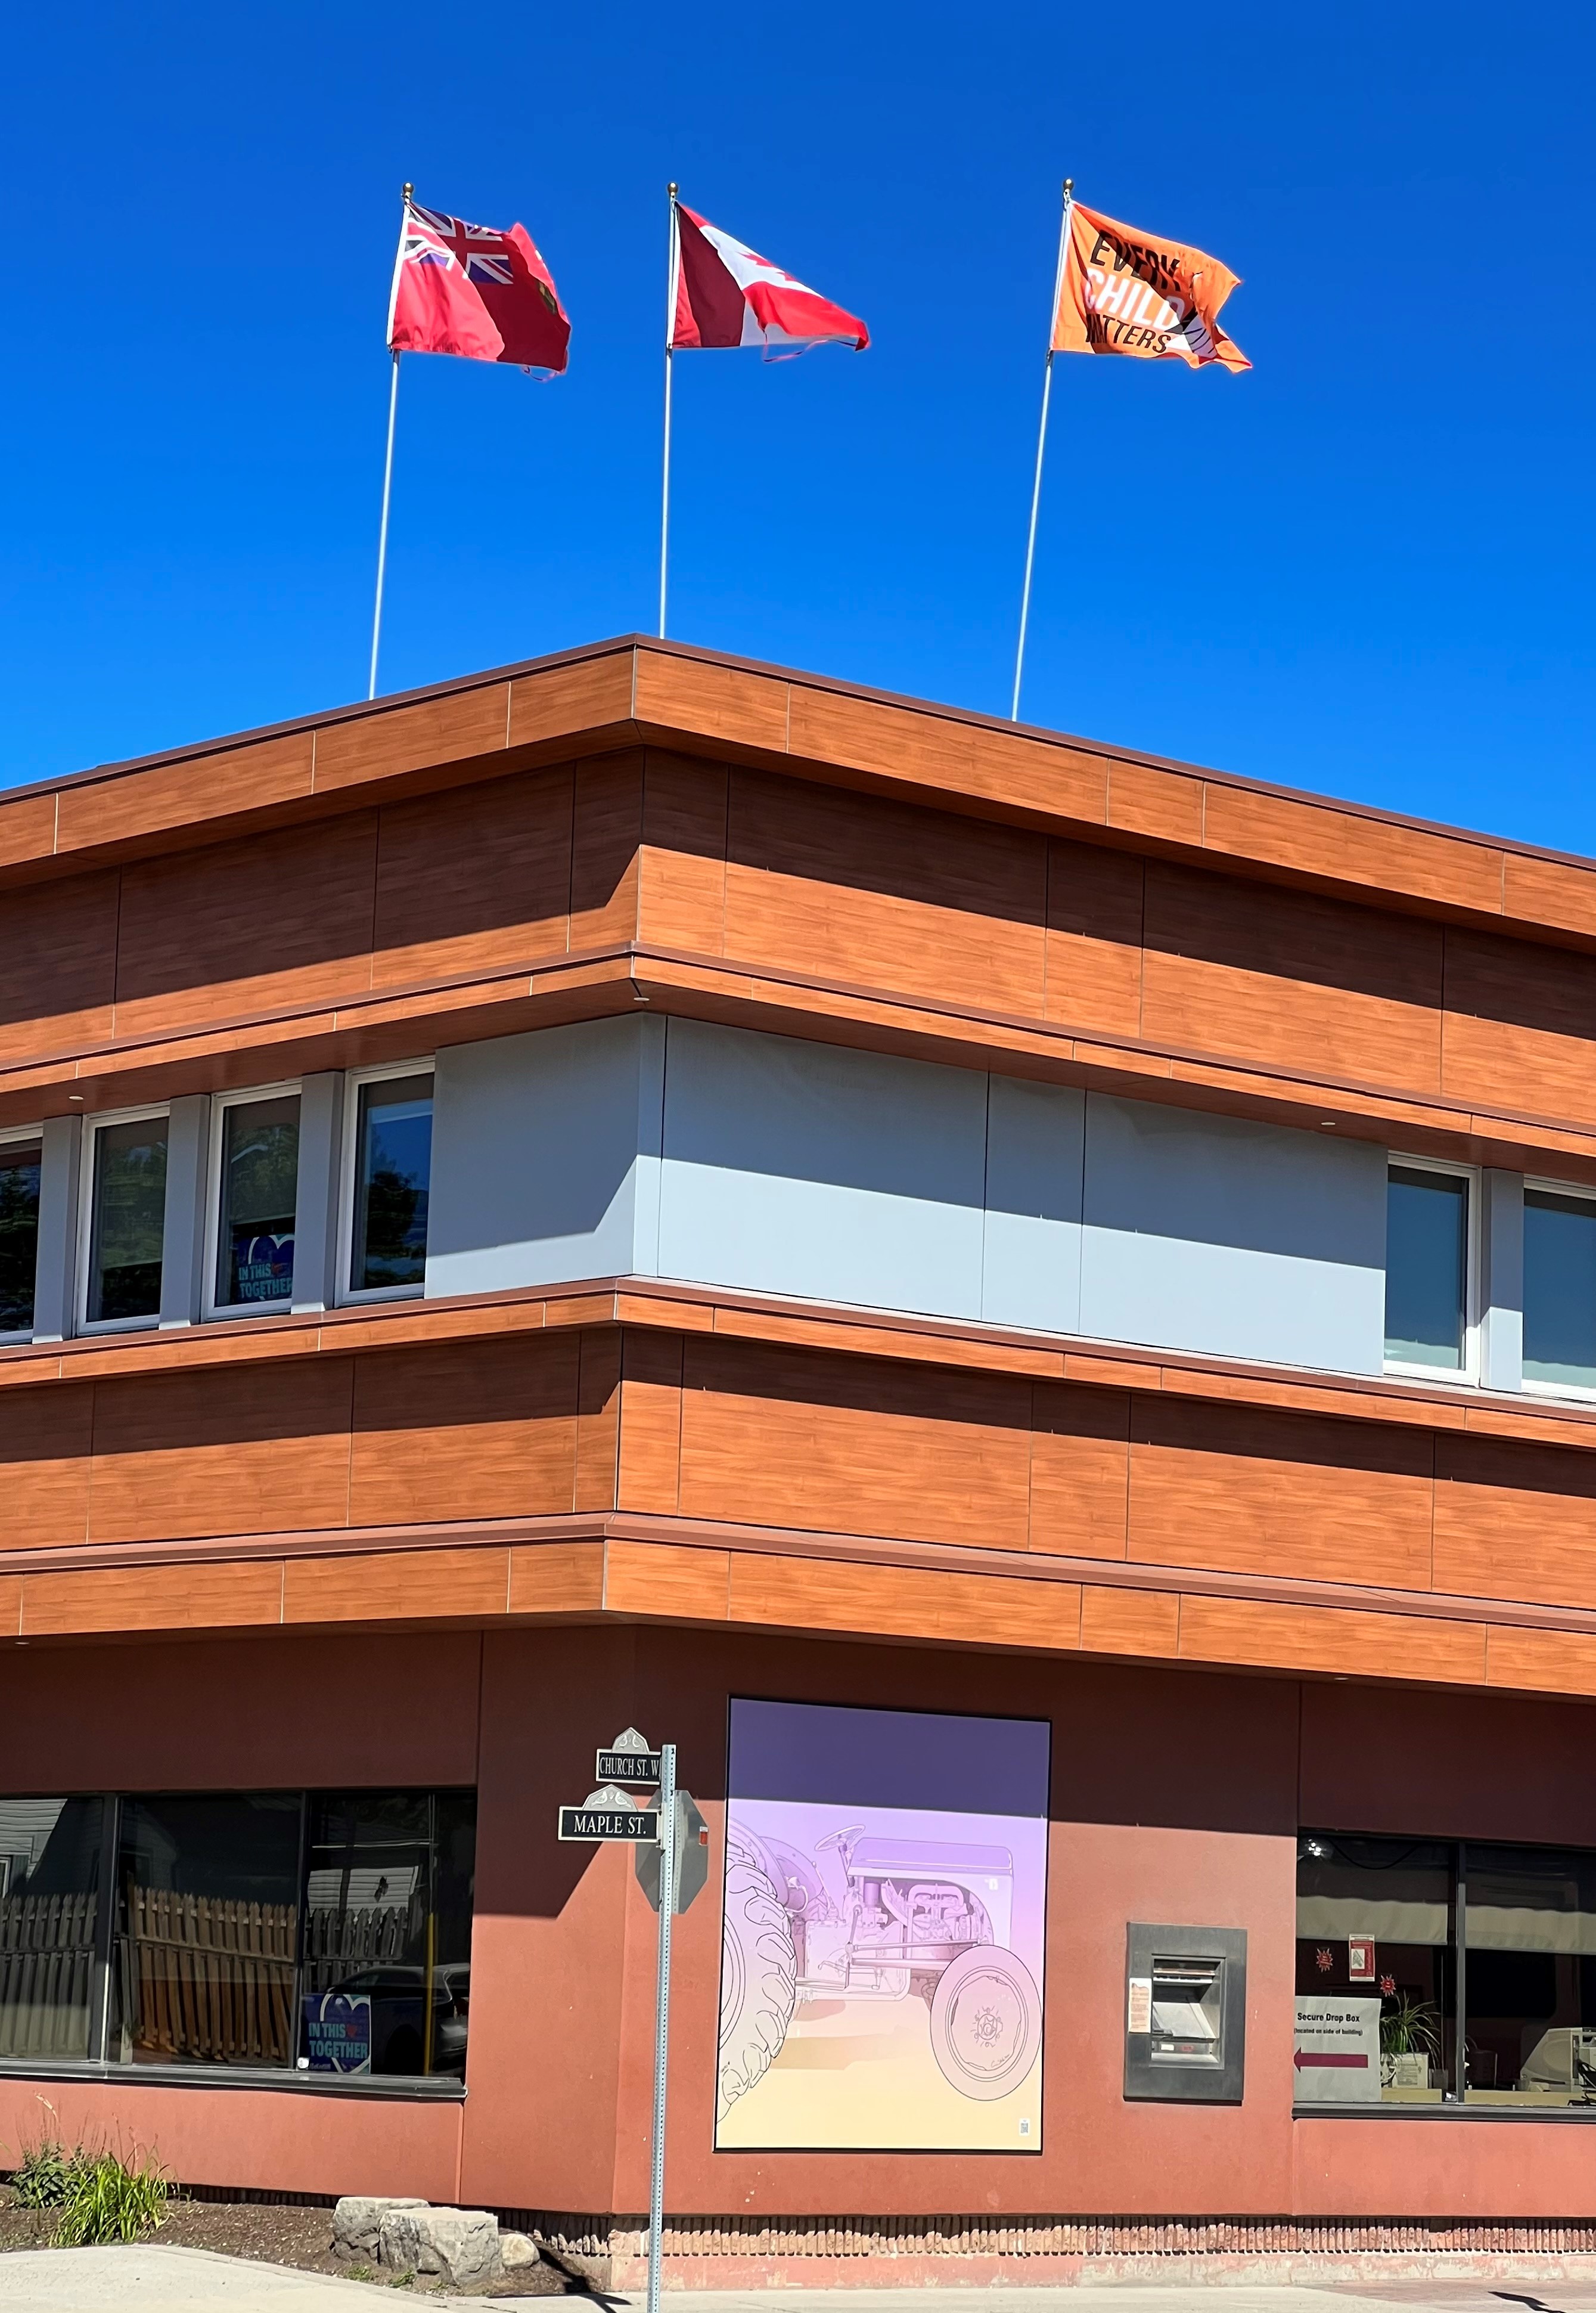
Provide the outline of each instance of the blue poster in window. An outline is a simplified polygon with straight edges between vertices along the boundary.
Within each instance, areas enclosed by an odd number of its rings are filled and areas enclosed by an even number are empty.
[[[307,2068],[312,2071],[348,2074],[369,2073],[372,2068],[372,2002],[369,1996],[330,1992],[304,1997],[303,2003]]]

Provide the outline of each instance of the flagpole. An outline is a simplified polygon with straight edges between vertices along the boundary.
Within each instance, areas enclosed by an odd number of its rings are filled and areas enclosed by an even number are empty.
[[[373,634],[367,699],[375,699],[386,564],[400,355],[397,349],[391,349],[391,371]],[[398,266],[402,260],[405,222],[408,218],[414,187],[408,181],[402,188],[401,240],[394,274],[397,291]],[[393,321],[393,297],[390,294],[389,336],[391,341]]]
[[[673,339],[679,256],[677,207],[678,186],[674,181],[668,186],[669,234],[667,309],[664,368],[662,484],[658,630],[661,640],[666,637],[666,619],[671,436],[671,405]]]
[[[1051,342],[1065,275],[1073,204],[1073,178],[1064,180],[1061,228],[1053,303],[1049,320],[1049,344],[1046,363],[1025,562],[1011,720],[1019,721],[1021,694],[1050,398],[1050,388],[1054,353]]]

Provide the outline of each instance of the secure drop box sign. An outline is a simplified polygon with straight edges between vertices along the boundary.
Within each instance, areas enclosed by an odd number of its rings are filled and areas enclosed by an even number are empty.
[[[1299,2102],[1380,2102],[1381,2092],[1380,2039],[1381,1999],[1328,1994],[1298,1996],[1295,2005],[1294,2086]]]
[[[316,2073],[366,2074],[372,2071],[372,2001],[370,1996],[331,1992],[303,1998],[307,2069]]]

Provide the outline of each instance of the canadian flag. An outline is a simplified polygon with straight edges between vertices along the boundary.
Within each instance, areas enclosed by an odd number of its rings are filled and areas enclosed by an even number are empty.
[[[670,350],[760,346],[767,360],[795,357],[820,344],[843,343],[863,351],[871,340],[864,322],[821,296],[681,203],[674,202],[676,286]]]

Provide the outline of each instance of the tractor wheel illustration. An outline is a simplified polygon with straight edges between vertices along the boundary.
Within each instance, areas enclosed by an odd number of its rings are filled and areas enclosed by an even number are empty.
[[[1041,2000],[1036,1984],[1027,1967],[1011,1950],[986,1944],[967,1948],[943,1971],[931,2005],[930,2035],[936,2062],[950,2084],[969,2098],[986,2101],[1005,2095],[1025,2078],[1036,2059],[1040,2037]]]
[[[723,2114],[761,2080],[783,2045],[794,2009],[797,1967],[791,1919],[759,1851],[735,1824],[728,1831],[723,1917],[719,2044],[719,2108]]]

